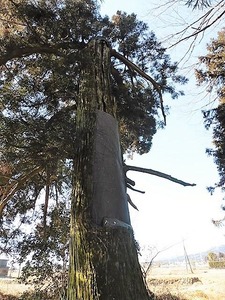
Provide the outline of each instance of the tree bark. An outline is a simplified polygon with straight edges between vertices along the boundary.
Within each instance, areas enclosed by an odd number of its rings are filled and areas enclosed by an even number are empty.
[[[129,213],[126,200],[126,190],[118,134],[117,123],[115,117],[116,105],[110,89],[110,49],[105,41],[100,39],[91,41],[83,53],[86,63],[82,68],[82,81],[80,85],[78,109],[76,115],[76,128],[79,135],[78,155],[74,162],[74,173],[73,190],[71,200],[71,231],[68,300],[146,300],[152,299],[145,286],[138,260],[136,245],[129,217]],[[108,171],[105,164],[109,159],[104,159],[103,151],[106,155],[110,150]],[[109,138],[108,142],[104,142],[107,135],[107,127],[113,136]],[[100,161],[102,156],[104,163],[104,168],[99,168]],[[99,149],[101,138],[103,142]],[[108,123],[112,124],[112,131]]]

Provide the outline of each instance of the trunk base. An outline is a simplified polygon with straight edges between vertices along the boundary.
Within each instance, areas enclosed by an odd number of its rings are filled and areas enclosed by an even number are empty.
[[[68,299],[85,300],[149,300],[154,299],[154,295],[149,292],[144,282],[138,259],[136,243],[134,238],[132,229],[119,226],[107,226],[105,227],[92,227],[91,229],[83,231],[82,240],[80,234],[75,239],[74,244],[76,244],[75,262],[74,278],[76,282],[76,291],[69,290],[71,297]],[[75,284],[70,282],[71,287]]]

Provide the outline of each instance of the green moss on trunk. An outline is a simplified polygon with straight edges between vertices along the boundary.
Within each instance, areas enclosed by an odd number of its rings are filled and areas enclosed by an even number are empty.
[[[116,106],[110,90],[110,50],[104,41],[92,41],[84,54],[87,58],[87,63],[82,71],[83,75],[83,79],[80,86],[80,97],[77,110],[76,128],[80,138],[77,157],[74,161],[74,174],[73,191],[71,201],[72,205],[71,210],[71,230],[70,253],[68,300],[147,300],[151,299],[146,289],[138,261],[137,253],[132,229],[118,226],[110,227],[99,226],[92,221],[93,197],[93,153],[96,119],[96,111],[99,110],[105,111],[115,117]]]
[[[101,300],[110,300],[114,299],[133,300],[145,300],[150,299],[142,278],[142,273],[139,265],[133,232],[131,229],[115,227],[117,228],[105,228],[101,231],[96,232],[96,243],[93,248],[94,254],[93,256],[96,273],[96,281]]]

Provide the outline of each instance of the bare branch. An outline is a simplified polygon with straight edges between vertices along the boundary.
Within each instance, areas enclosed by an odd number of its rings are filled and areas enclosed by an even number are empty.
[[[182,242],[177,242],[179,243],[175,243],[164,248],[160,250],[155,249],[157,250],[155,254],[148,263],[148,264],[146,269],[142,268],[143,274],[145,279],[147,279],[147,276],[150,269],[153,263],[153,260],[161,253],[168,250],[176,245],[180,244]]]
[[[128,193],[127,195],[127,200],[128,202],[132,207],[138,211],[139,211],[137,207],[132,201]]]
[[[155,89],[158,93],[160,100],[161,109],[165,125],[166,123],[166,117],[163,102],[162,93],[162,89],[160,85],[151,77],[143,71],[135,64],[116,51],[115,49],[111,49],[111,56],[113,56],[121,61],[129,68],[130,68],[135,71],[141,76],[151,83]]]
[[[127,183],[132,186],[135,186],[135,182],[129,178],[127,177],[125,178]]]
[[[210,10],[206,12],[206,13],[190,24],[185,27],[185,28],[180,31],[179,31],[174,34],[169,35],[169,37],[165,40],[168,40],[172,38],[170,37],[175,37],[181,35],[181,36],[185,34],[186,31],[190,28],[195,29],[196,26],[199,27],[198,25],[199,21],[203,19],[204,21],[213,10],[213,8],[210,9]],[[169,47],[168,48],[168,49],[173,47],[173,45]]]
[[[145,192],[146,191],[142,191],[134,188],[129,184],[127,182],[127,186],[126,184],[127,188],[128,188],[136,192],[138,192],[144,194]]]
[[[220,19],[225,13],[225,11],[223,11],[217,18],[207,25],[199,30],[198,30],[192,34],[189,35],[180,40],[172,46],[174,46],[178,44],[183,41],[195,36],[204,31],[210,27]]]
[[[209,28],[212,26],[222,18],[225,13],[225,10],[223,10],[221,14],[218,15],[215,19],[210,22],[210,21],[213,17],[220,9],[224,7],[224,1],[220,1],[214,8],[212,8],[202,16],[191,24],[189,25],[183,30],[179,32],[174,35],[173,36],[181,34],[185,32],[189,28],[195,29],[195,31],[193,33],[186,36],[182,38],[175,43],[173,44],[169,47],[167,48],[169,49],[177,45],[182,42],[194,37],[198,36],[199,34],[204,32]],[[193,27],[193,25],[198,23],[201,19],[202,20],[198,27],[197,28]],[[206,25],[204,27],[204,24],[208,24]],[[209,15],[212,14],[212,16]],[[218,6],[221,5],[220,7]],[[216,12],[215,10],[216,8]]]
[[[184,186],[196,186],[196,184],[191,184],[178,179],[173,177],[172,176],[155,170],[149,169],[134,166],[130,166],[126,165],[124,167],[124,171],[126,172],[131,171],[135,171],[149,174],[163,178],[171,181]]]

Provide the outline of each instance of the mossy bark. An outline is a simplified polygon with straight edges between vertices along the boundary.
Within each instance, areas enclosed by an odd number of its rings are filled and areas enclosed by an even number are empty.
[[[68,300],[144,300],[151,299],[144,283],[141,270],[138,262],[136,246],[131,226],[112,226],[94,223],[93,214],[93,196],[94,190],[93,171],[94,149],[96,130],[96,111],[99,110],[107,113],[114,117],[116,109],[114,100],[111,93],[110,86],[110,49],[104,40],[91,41],[84,54],[86,58],[86,64],[82,70],[82,79],[79,94],[80,95],[76,119],[76,125],[79,136],[78,155],[74,162],[74,179],[72,196],[71,221],[70,261],[69,272]]]

